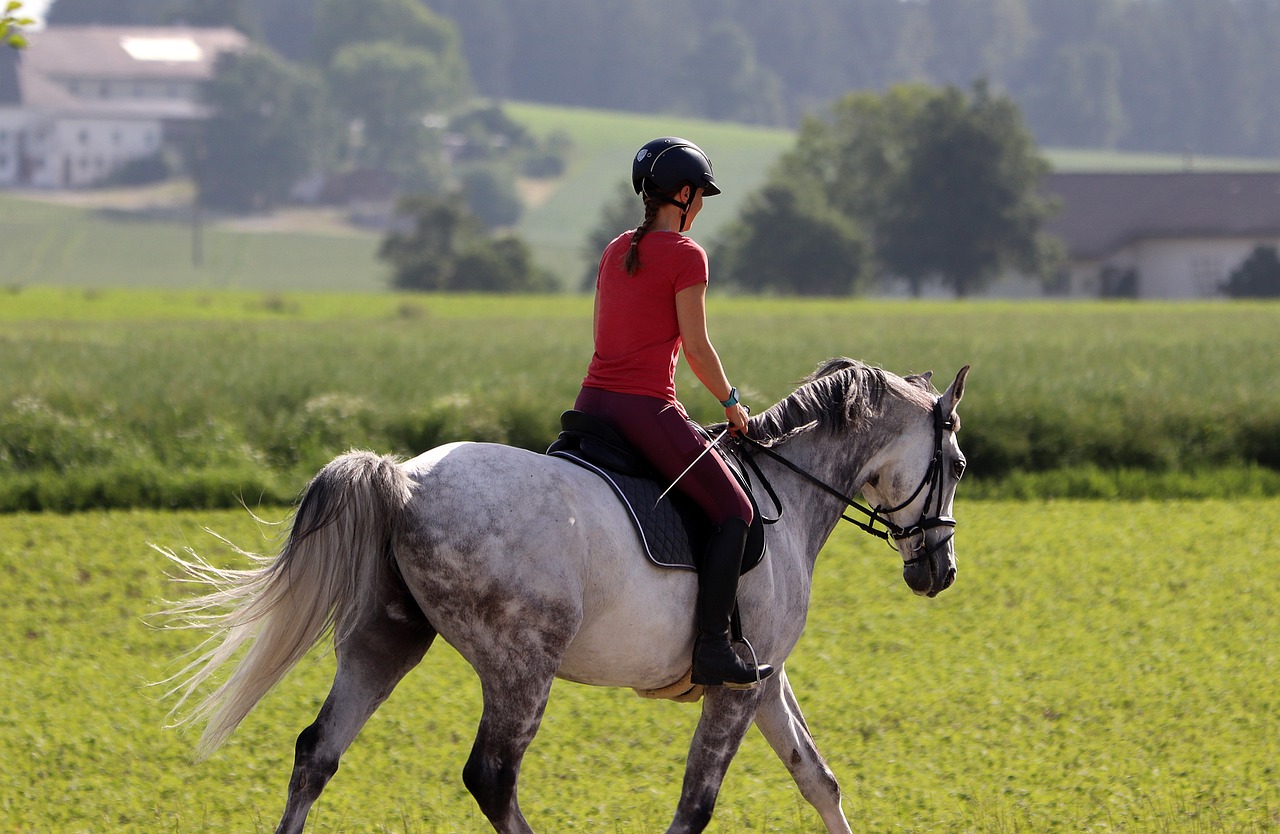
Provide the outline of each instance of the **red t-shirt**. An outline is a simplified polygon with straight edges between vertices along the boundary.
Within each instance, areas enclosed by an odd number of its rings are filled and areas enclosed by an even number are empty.
[[[628,275],[623,263],[634,232],[628,231],[613,240],[605,249],[599,265],[596,288],[599,310],[594,353],[583,385],[621,393],[645,395],[675,403],[674,375],[681,344],[675,297],[679,291],[708,281],[707,253],[695,241],[678,232],[658,231],[648,232],[639,243],[640,266],[634,275]]]

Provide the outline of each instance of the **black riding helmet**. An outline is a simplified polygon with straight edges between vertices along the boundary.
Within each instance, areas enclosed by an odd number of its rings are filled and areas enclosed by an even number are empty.
[[[714,196],[721,193],[714,180],[712,164],[708,156],[695,144],[677,137],[663,137],[649,141],[637,152],[632,165],[632,181],[635,192],[666,201],[680,208],[686,214],[691,203],[682,203],[671,196],[686,183],[702,191],[704,196]],[[681,229],[685,221],[682,215]]]

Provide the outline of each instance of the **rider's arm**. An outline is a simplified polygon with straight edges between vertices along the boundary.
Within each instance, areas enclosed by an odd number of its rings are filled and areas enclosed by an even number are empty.
[[[731,386],[718,355],[707,333],[705,302],[706,283],[699,283],[677,292],[675,297],[678,322],[686,360],[696,376],[714,397],[722,402],[730,398]],[[726,418],[736,430],[745,430],[747,417],[746,409],[740,403],[726,408]]]

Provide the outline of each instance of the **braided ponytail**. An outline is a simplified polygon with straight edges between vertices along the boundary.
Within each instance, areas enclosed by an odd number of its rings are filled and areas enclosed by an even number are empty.
[[[629,248],[625,257],[624,266],[628,275],[634,275],[640,266],[639,249],[640,240],[649,232],[656,218],[660,202],[646,193],[643,195],[645,211],[643,222],[637,227],[632,236]]]

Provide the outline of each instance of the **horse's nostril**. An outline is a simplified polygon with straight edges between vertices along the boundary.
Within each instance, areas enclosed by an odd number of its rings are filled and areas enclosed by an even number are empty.
[[[953,583],[956,577],[957,572],[955,568],[949,568],[943,583],[943,588],[944,590],[950,587]]]

